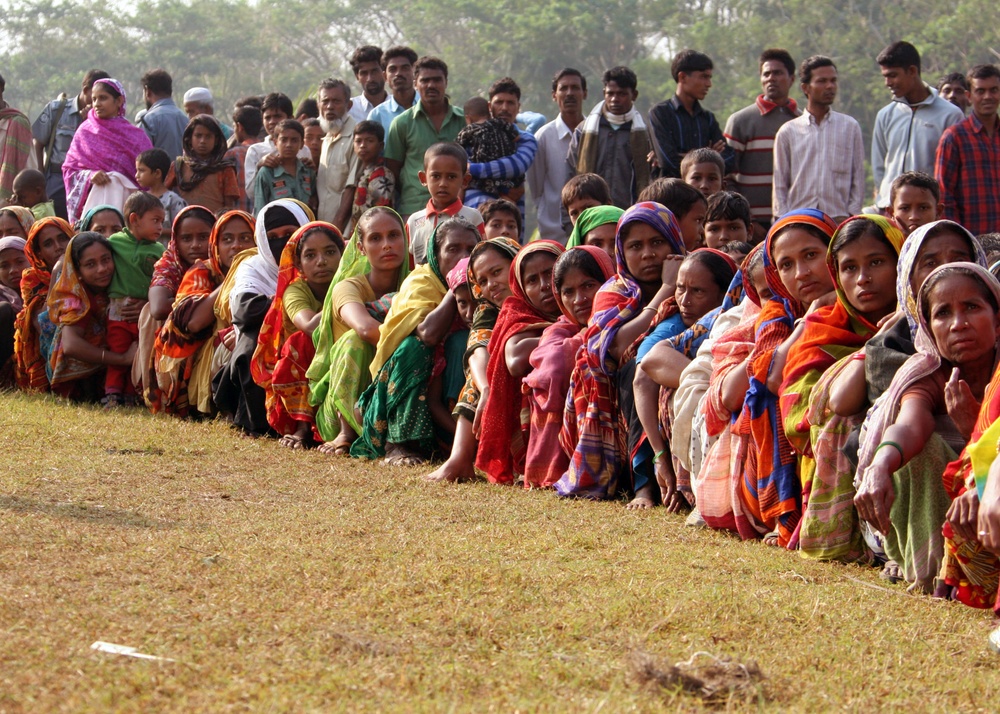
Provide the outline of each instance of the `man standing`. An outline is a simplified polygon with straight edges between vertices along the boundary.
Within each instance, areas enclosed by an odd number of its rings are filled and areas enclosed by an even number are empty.
[[[939,96],[957,106],[965,115],[968,111],[970,105],[969,94],[969,86],[966,76],[959,72],[953,72],[942,77],[938,84]]]
[[[566,159],[573,132],[583,120],[583,103],[587,97],[586,80],[580,71],[570,68],[564,68],[555,75],[552,84],[552,97],[560,110],[556,119],[544,125],[535,136],[538,146],[537,154],[527,174],[527,179],[537,210],[537,219],[540,238],[565,242],[569,221],[567,216],[564,224],[561,200],[561,190],[571,175]]]
[[[318,100],[320,111],[320,123],[325,133],[323,140],[316,182],[319,205],[316,219],[332,223],[344,232],[351,213],[353,193],[344,191],[348,180],[356,174],[357,161],[353,151],[353,137],[356,121],[348,112],[351,100],[349,86],[341,80],[331,78],[322,81],[319,86]]]
[[[865,180],[862,133],[858,122],[851,117],[831,110],[836,97],[838,77],[837,69],[831,58],[815,55],[803,61],[799,70],[801,88],[807,99],[806,112],[782,126],[775,137],[774,164],[773,213],[776,218],[796,208],[817,208],[840,222],[861,211]]]
[[[734,189],[745,197],[750,205],[754,233],[757,239],[762,239],[771,225],[774,146],[775,135],[783,125],[800,115],[796,102],[788,95],[795,76],[795,64],[790,54],[785,49],[766,49],[759,58],[760,81],[763,91],[753,104],[738,111],[729,117],[724,132],[728,145],[734,150]]]
[[[677,84],[675,95],[668,100],[658,104],[649,111],[650,128],[655,142],[656,155],[660,168],[660,176],[681,178],[680,165],[685,154],[694,149],[707,147],[719,152],[724,159],[727,174],[733,170],[734,158],[733,149],[726,144],[720,127],[713,113],[703,108],[700,103],[706,96],[712,85],[713,63],[710,57],[700,52],[688,49],[678,53],[671,65],[672,76]]]
[[[435,143],[455,140],[459,132],[465,125],[463,112],[450,104],[446,93],[448,81],[448,67],[444,61],[435,57],[422,57],[414,65],[415,87],[419,94],[419,100],[410,108],[401,113],[391,124],[384,152],[387,166],[394,174],[401,193],[397,210],[405,217],[424,208],[430,197],[428,190],[421,184],[418,173],[423,170],[424,152]]]
[[[391,92],[383,102],[371,110],[366,119],[381,123],[387,137],[393,120],[409,108],[419,99],[414,86],[414,72],[413,67],[418,57],[415,51],[405,46],[394,46],[385,51],[382,57],[381,64]]]
[[[173,160],[183,154],[183,134],[189,120],[184,111],[177,107],[172,98],[172,78],[164,69],[155,69],[146,73],[141,79],[147,111],[137,123],[146,132],[154,147],[163,149]]]
[[[351,98],[350,113],[356,123],[366,120],[371,110],[385,101],[387,97],[387,93],[385,89],[386,79],[382,65],[383,51],[377,46],[363,46],[356,49],[349,60],[354,76],[362,88],[362,93]]]
[[[603,101],[593,108],[582,124],[574,130],[567,158],[572,174],[595,173],[604,178],[610,188],[613,205],[626,209],[636,202],[639,194],[650,182],[650,167],[647,159],[652,147],[648,131],[640,113],[633,106],[638,95],[636,74],[627,67],[619,66],[606,71],[602,77],[603,89]]]
[[[3,97],[5,89],[5,80],[0,75],[0,207],[5,206],[13,193],[13,182],[18,172],[26,168],[38,169],[36,154],[32,147],[32,136],[31,125],[28,119],[23,113],[7,104]]]
[[[968,74],[972,111],[969,117],[947,129],[941,137],[936,156],[935,176],[940,183],[944,208],[942,217],[959,223],[976,235],[1000,230],[1000,203],[997,199],[1000,188],[1000,135],[997,112],[1000,105],[1000,70],[993,64],[975,66]]]
[[[884,213],[889,206],[891,185],[895,178],[907,171],[920,171],[929,174],[933,173],[936,149],[944,130],[964,119],[964,114],[956,106],[940,97],[921,79],[920,56],[914,45],[900,40],[888,46],[876,58],[886,85],[893,95],[893,100],[878,112],[872,137],[871,160],[875,189],[875,205]]]
[[[189,120],[200,114],[205,114],[214,117],[214,99],[210,89],[203,87],[193,87],[185,92],[183,98],[183,108],[185,113]],[[233,135],[233,129],[217,119],[217,120],[228,143],[229,138]]]
[[[62,173],[62,166],[76,130],[85,120],[91,104],[91,95],[93,84],[99,79],[110,78],[109,73],[92,68],[83,78],[80,94],[68,99],[65,94],[47,104],[32,126],[32,134],[37,163],[45,176],[48,199],[53,200],[56,216],[67,217],[65,188]]]

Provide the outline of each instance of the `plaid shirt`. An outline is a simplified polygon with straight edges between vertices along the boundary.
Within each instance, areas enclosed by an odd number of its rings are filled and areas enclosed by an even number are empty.
[[[1000,204],[997,200],[997,195],[1000,190],[1000,124],[995,130],[992,139],[987,133],[981,121],[973,114],[961,122],[948,128],[943,134],[936,152],[935,175],[941,186],[944,208],[943,217],[957,222],[976,235],[997,231],[1000,227]]]

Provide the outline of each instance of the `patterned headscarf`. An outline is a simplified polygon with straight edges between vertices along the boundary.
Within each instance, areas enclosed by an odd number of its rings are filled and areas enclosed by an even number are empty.
[[[178,229],[184,219],[195,217],[201,219],[214,229],[215,221],[214,217],[208,209],[198,205],[189,205],[178,212],[173,221],[170,240],[165,251],[155,264],[150,287],[165,287],[176,295],[185,273],[195,264],[187,264],[181,257],[177,247]],[[211,259],[212,249],[210,236],[209,255]]]
[[[775,240],[779,233],[789,226],[810,226],[817,229],[826,235],[826,245],[828,246],[837,226],[834,220],[818,209],[806,208],[791,211],[780,217],[771,227],[765,240],[764,264],[766,280],[774,296],[771,300],[780,301],[783,305],[790,322],[802,316],[807,308],[796,300],[782,282],[774,261],[773,249]]]
[[[464,258],[446,275],[448,289],[454,292],[458,287],[469,284],[468,271],[469,258]]]
[[[18,222],[21,226],[26,236],[30,230],[35,220],[33,215],[30,209],[20,206],[7,206],[0,209],[0,214],[7,213],[11,214]]]
[[[177,175],[180,190],[187,192],[193,190],[208,176],[229,167],[236,168],[235,159],[225,157],[228,150],[227,141],[219,123],[212,115],[200,114],[190,120],[183,134],[183,155],[179,160],[191,167],[192,175],[186,180],[182,179],[181,174]],[[197,126],[208,128],[216,139],[212,153],[207,158],[200,158],[194,153],[193,144],[193,134]]]
[[[127,102],[126,93],[123,84],[116,79],[110,78],[105,78],[94,81],[94,85],[103,84],[112,89],[114,93],[118,94],[122,98],[122,103],[117,114],[117,117],[126,117]]]

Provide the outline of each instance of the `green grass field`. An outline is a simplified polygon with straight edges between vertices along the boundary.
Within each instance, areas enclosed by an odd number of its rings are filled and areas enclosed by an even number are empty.
[[[991,614],[904,593],[903,586],[888,586],[869,568],[817,563],[718,533],[693,530],[662,510],[628,513],[620,503],[565,502],[549,492],[530,492],[480,483],[446,486],[424,483],[427,468],[405,469],[282,449],[274,441],[243,440],[221,423],[191,424],[130,410],[110,414],[45,398],[6,394],[0,402],[0,712],[93,711],[589,711],[730,710],[809,711],[894,709],[912,711],[995,711],[1000,697],[1000,658],[986,649]],[[143,660],[91,650],[95,640],[125,645],[175,662]],[[710,678],[701,690],[670,667],[695,657],[680,673]]]

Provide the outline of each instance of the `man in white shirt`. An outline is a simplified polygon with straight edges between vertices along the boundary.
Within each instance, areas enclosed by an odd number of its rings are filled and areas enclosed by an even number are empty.
[[[583,103],[587,97],[586,79],[577,69],[564,68],[555,75],[552,85],[552,96],[559,109],[559,116],[539,129],[536,135],[538,150],[534,160],[527,173],[527,181],[537,208],[539,238],[556,240],[564,244],[571,225],[568,218],[562,214],[561,190],[571,176],[566,158],[574,131],[583,120]]]
[[[366,120],[371,110],[385,101],[388,95],[385,88],[386,78],[381,62],[383,53],[379,47],[367,45],[357,48],[350,57],[349,61],[355,77],[362,88],[362,93],[350,99],[350,114],[356,123]]]
[[[322,81],[319,86],[320,123],[325,132],[316,182],[319,205],[317,213],[318,220],[332,223],[342,231],[346,229],[351,213],[353,192],[345,190],[349,179],[356,174],[357,160],[353,150],[354,118],[349,114],[350,96],[348,85],[341,80],[329,78]]]

